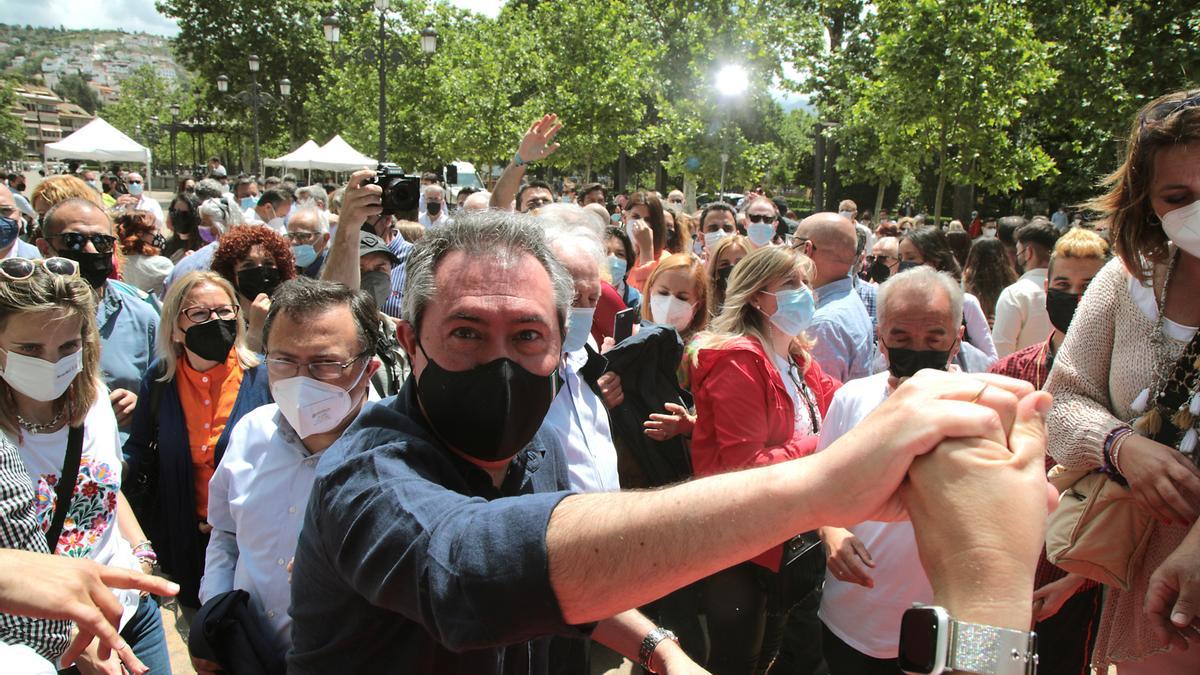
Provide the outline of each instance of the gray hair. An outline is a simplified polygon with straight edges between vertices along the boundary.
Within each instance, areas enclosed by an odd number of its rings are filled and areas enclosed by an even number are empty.
[[[437,291],[435,281],[437,264],[452,251],[462,251],[468,256],[491,259],[506,264],[523,252],[532,255],[549,274],[561,332],[564,328],[574,297],[574,280],[551,251],[547,243],[542,220],[529,215],[497,210],[462,214],[450,224],[429,230],[411,251],[407,263],[405,291],[402,298],[401,315],[418,333],[425,309]]]
[[[289,216],[289,222],[294,221],[297,217],[312,218],[316,221],[318,233],[328,233],[329,229],[328,218],[325,212],[314,206],[304,206],[299,208]]]
[[[197,198],[202,202],[206,200],[220,197],[224,191],[222,184],[214,179],[210,178],[206,178],[196,182],[194,190]]]
[[[537,212],[537,216],[547,220],[560,229],[564,227],[573,227],[585,229],[602,241],[607,223],[600,222],[596,214],[580,205],[556,202],[540,207]]]
[[[436,191],[441,197],[444,202],[447,198],[447,194],[444,188],[439,185],[434,184],[422,187],[422,194],[428,196],[430,191]]]
[[[602,239],[591,228],[546,218],[544,214],[539,213],[539,217],[547,221],[546,226],[546,238],[552,249],[562,246],[581,250],[590,256],[595,262],[598,269],[605,270],[607,252]]]
[[[327,205],[330,212],[335,214],[339,214],[343,203],[345,192],[345,186],[336,189],[333,193]]]
[[[199,206],[198,212],[202,217],[206,215],[212,220],[214,224],[218,225],[223,233],[228,231],[232,228],[243,224],[242,214],[236,205],[231,205],[229,201],[220,197],[205,199]]]
[[[927,300],[933,300],[933,289],[940,288],[949,298],[954,326],[962,324],[964,295],[960,285],[953,277],[944,272],[940,272],[927,265],[921,265],[890,277],[880,286],[877,293],[877,323],[881,331],[886,322],[888,300],[897,294],[916,295]]]
[[[300,187],[296,192],[297,198],[302,199],[306,197],[311,199],[316,203],[326,207],[328,206],[328,194],[322,185],[316,184]]]

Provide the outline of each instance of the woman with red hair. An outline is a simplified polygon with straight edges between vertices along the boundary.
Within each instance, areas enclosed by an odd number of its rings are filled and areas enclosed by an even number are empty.
[[[219,246],[214,254],[211,269],[233,284],[239,295],[239,303],[245,310],[243,314],[247,324],[247,345],[256,352],[261,352],[263,323],[270,306],[270,294],[282,283],[296,277],[295,260],[289,243],[273,230],[263,227],[238,227],[221,237]]]
[[[175,266],[170,259],[160,255],[166,239],[158,230],[153,214],[147,211],[136,210],[121,213],[115,219],[120,249],[124,256],[124,263],[121,267],[122,280],[147,293],[154,293],[161,290],[163,282]]]

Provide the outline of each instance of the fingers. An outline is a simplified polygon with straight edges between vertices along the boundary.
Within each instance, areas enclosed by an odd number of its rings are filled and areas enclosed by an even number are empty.
[[[969,403],[964,400],[949,400],[943,399],[924,403],[922,412],[926,419],[932,420],[922,431],[927,435],[918,446],[916,454],[922,454],[931,450],[941,441],[948,438],[981,438],[992,441],[1002,446],[1007,446],[1007,436],[1000,414],[990,407]],[[970,395],[977,393],[977,388]]]
[[[1045,450],[1047,446],[1047,434],[1045,420],[1053,400],[1049,394],[1040,391],[1031,393],[1020,399],[1017,408],[1015,421],[1010,432],[1008,446],[1013,452],[1019,467],[1037,466],[1040,471],[1044,469]]]
[[[874,568],[875,564],[866,546],[857,537],[850,540],[851,546],[856,556],[869,567]]]
[[[178,584],[169,581],[160,577],[144,574],[133,570],[116,568],[109,566],[102,566],[100,570],[100,579],[108,588],[137,590],[163,596],[175,596],[179,590]]]
[[[664,407],[669,412],[681,417],[688,415],[688,410],[679,404],[667,402]]]
[[[127,644],[124,648],[116,651],[117,655],[127,671],[132,675],[143,675],[150,670],[139,660]]]
[[[372,169],[365,168],[354,172],[351,176],[348,182],[347,187],[348,190],[354,190],[362,187],[362,183],[373,178],[376,172]]]
[[[1144,606],[1146,616],[1152,631],[1161,643],[1168,643],[1175,647],[1187,649],[1187,640],[1180,635],[1169,615],[1174,616],[1175,601],[1178,591],[1178,581],[1173,576],[1165,573],[1165,568],[1160,567],[1151,577]]]

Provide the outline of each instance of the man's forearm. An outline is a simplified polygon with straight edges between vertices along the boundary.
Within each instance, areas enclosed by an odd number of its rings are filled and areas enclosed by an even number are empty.
[[[519,186],[526,173],[526,165],[518,166],[510,161],[497,181],[491,196],[489,204],[492,208],[509,209],[516,197]]]
[[[813,497],[816,493],[821,455],[765,467],[709,477],[656,491],[575,495],[564,499],[552,513],[547,532],[550,579],[565,619],[573,624],[595,621],[641,605],[713,573],[749,559],[796,534],[822,525],[825,517]]]
[[[321,272],[321,280],[339,282],[352,289],[358,289],[361,283],[359,259],[359,232],[361,225],[347,222],[339,226],[331,245],[331,249]]]

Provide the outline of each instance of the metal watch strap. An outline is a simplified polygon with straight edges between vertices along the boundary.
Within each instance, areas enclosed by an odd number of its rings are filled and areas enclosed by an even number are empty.
[[[639,651],[639,665],[648,672],[653,673],[658,673],[650,667],[650,661],[656,648],[663,640],[670,639],[678,644],[679,641],[676,635],[668,629],[661,627],[656,627],[646,635],[641,644]]]
[[[1036,633],[963,622],[951,619],[951,637],[947,662],[948,669],[988,675],[1036,675],[1038,662]]]

